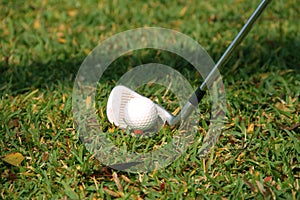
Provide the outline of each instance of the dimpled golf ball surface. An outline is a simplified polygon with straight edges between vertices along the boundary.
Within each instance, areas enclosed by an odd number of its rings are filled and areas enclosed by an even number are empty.
[[[155,105],[151,100],[144,97],[140,97],[136,98],[130,99],[125,108],[125,119],[124,119],[129,128],[136,130],[145,130],[149,129],[154,126],[156,122],[158,117],[157,110]]]

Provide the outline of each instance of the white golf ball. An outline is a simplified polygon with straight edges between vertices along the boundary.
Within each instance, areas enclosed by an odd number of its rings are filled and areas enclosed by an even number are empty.
[[[125,119],[124,119],[126,123],[131,129],[138,130],[145,130],[149,129],[154,126],[157,121],[158,117],[158,115],[157,110],[155,105],[151,100],[144,97],[138,97],[136,98],[130,99],[125,108]]]

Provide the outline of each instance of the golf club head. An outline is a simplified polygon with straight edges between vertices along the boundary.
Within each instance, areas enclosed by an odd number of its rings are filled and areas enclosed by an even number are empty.
[[[122,129],[127,129],[128,127],[124,119],[125,117],[125,109],[127,102],[133,98],[144,97],[129,88],[122,85],[116,85],[118,86],[114,87],[109,96],[107,104],[107,116],[109,121]],[[158,122],[158,127],[159,127],[165,124],[166,122],[170,123],[174,116],[170,113],[160,106],[154,103],[156,107],[159,119]]]

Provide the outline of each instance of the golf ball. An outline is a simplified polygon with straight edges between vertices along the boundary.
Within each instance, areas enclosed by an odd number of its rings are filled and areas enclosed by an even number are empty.
[[[147,130],[154,126],[157,121],[158,117],[158,115],[157,110],[155,105],[150,99],[143,97],[139,97],[131,99],[127,102],[125,109],[125,118],[124,120],[129,127],[134,130]]]

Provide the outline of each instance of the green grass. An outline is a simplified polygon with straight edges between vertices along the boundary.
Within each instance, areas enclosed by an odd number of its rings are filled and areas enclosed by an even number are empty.
[[[115,34],[129,29],[148,26],[164,27],[176,30],[188,35],[199,42],[215,60],[219,58],[244,23],[258,4],[258,0],[249,2],[233,0],[227,1],[151,1],[99,1],[50,1],[45,0],[36,2],[24,1],[1,1],[0,6],[0,93],[1,97],[0,108],[0,199],[111,199],[115,198],[126,199],[219,199],[300,199],[300,127],[300,58],[299,8],[296,0],[280,1],[273,1],[222,71],[223,79],[226,89],[228,111],[226,115],[226,126],[216,146],[207,157],[201,159],[197,158],[197,151],[201,146],[191,145],[188,152],[164,169],[150,173],[136,174],[114,171],[104,166],[89,153],[79,139],[78,134],[74,129],[72,117],[72,90],[74,79],[81,63],[91,50],[103,40]],[[158,52],[150,52],[144,61],[138,60],[117,61],[121,70],[112,73],[99,83],[99,98],[106,100],[110,90],[129,66],[149,61],[154,57],[158,60],[165,61]],[[200,138],[206,127],[210,103],[208,94],[200,106],[203,129],[199,130]],[[17,167],[4,162],[2,158],[12,152],[20,152],[26,159]],[[170,64],[184,74],[195,88],[200,82],[193,71],[180,69],[180,59]],[[99,117],[108,131],[111,126],[99,111]],[[118,137],[114,142],[119,143],[127,139]],[[176,102],[170,105],[170,109],[176,108]],[[164,136],[159,136],[158,140],[168,136]],[[151,141],[152,148],[156,141]]]

